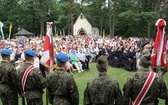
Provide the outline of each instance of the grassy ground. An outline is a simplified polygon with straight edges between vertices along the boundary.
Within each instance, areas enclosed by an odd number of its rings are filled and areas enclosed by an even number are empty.
[[[97,71],[95,63],[90,63],[90,69],[92,69],[88,72],[85,71],[81,73],[80,74],[76,72],[73,74],[78,87],[80,98],[80,104],[78,105],[83,105],[83,94],[86,87],[87,82],[91,79],[97,76]],[[125,82],[127,81],[127,79],[133,72],[126,71],[125,69],[121,68],[113,68],[109,67],[108,72],[107,72],[109,76],[116,79],[117,80],[118,80],[120,87],[121,91],[123,87]],[[163,78],[168,88],[168,73],[166,73]],[[43,95],[44,105],[46,105],[46,94]],[[159,105],[164,105],[164,100],[160,99]],[[21,103],[21,98],[19,101],[19,105],[23,105]],[[0,101],[0,105],[2,105],[1,103]]]

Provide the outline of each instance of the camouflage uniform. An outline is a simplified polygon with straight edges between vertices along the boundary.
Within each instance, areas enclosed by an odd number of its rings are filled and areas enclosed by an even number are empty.
[[[124,102],[125,104],[123,105],[129,105],[129,100],[131,99],[133,101],[135,100],[143,86],[148,76],[150,71],[149,72],[149,68],[142,68],[130,78],[128,80],[125,85],[123,89],[124,95],[123,100],[124,98]],[[143,100],[142,99],[141,105],[158,105],[158,98],[166,99],[168,97],[167,90],[166,86],[162,78],[158,75],[157,74],[151,86]]]
[[[119,85],[117,81],[111,78],[104,72],[105,73],[99,73],[98,77],[88,82],[87,86],[84,93],[84,105],[122,105],[122,95],[120,90]]]
[[[48,74],[47,81],[47,88],[49,95],[49,103],[53,105],[78,105],[79,103],[79,95],[76,83],[72,75],[68,73],[62,68],[56,68],[49,76]]]
[[[14,66],[14,64],[7,62],[9,61],[3,60],[2,60],[0,64],[0,94],[3,105],[18,105],[18,96],[17,92],[22,93],[19,91],[19,87],[18,83],[16,70]]]
[[[46,81],[41,72],[38,68],[34,68],[28,75],[25,86],[25,96],[27,100],[28,105],[42,105],[43,103],[42,98],[43,90],[46,86]],[[22,78],[24,73],[27,69],[27,68],[33,64],[33,63],[27,61],[23,64],[24,65],[17,70],[18,71],[20,86],[22,86],[21,83]]]

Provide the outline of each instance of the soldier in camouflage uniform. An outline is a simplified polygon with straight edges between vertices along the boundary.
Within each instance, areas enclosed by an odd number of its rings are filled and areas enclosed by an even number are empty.
[[[19,87],[18,83],[16,70],[14,66],[14,64],[10,63],[9,62],[10,58],[10,54],[12,54],[12,51],[7,49],[5,49],[1,51],[2,60],[0,64],[0,94],[1,100],[3,105],[18,105],[18,96],[17,92],[22,93],[19,91]]]
[[[151,69],[150,64],[151,66],[151,54],[149,53],[145,53],[147,54],[142,55],[140,59],[140,68],[135,74],[130,77],[124,86],[123,90],[124,94],[123,96],[124,104],[124,105],[128,105],[130,104],[130,100],[132,101],[131,103],[134,102],[141,90],[149,74]],[[139,105],[158,105],[158,98],[167,99],[168,99],[168,94],[167,89],[165,83],[162,78],[157,73],[156,76],[152,84],[147,92],[147,93],[142,100],[141,104]]]
[[[72,74],[69,73],[65,71],[65,63],[68,62],[68,57],[67,55],[63,53],[59,53],[56,57],[57,61],[57,66],[52,73],[50,73],[47,77],[47,89],[49,93],[49,103],[53,105],[78,105],[79,103],[79,95],[76,83],[72,75]]]
[[[24,88],[23,92],[25,96],[27,101],[27,105],[43,105],[42,94],[43,94],[43,90],[46,86],[46,81],[41,72],[38,68],[34,68],[28,75],[27,78]],[[32,50],[27,50],[23,53],[25,53],[25,60],[26,60],[22,67],[21,67],[16,71],[18,71],[20,86],[22,89],[21,85],[22,87],[22,80],[24,72],[28,69],[27,68],[31,66],[32,64],[33,66],[34,60],[35,55],[36,57],[36,53]]]
[[[97,62],[96,66],[98,70],[99,73],[97,78],[90,80],[88,83],[84,93],[84,105],[122,105],[122,96],[119,85],[117,81],[109,77],[106,72],[108,71],[108,60],[106,56],[105,55],[101,55],[97,60]]]

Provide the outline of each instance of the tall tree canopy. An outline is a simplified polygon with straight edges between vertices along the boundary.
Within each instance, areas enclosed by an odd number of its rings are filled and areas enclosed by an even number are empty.
[[[0,21],[4,23],[4,28],[5,37],[8,37],[10,23],[13,23],[12,34],[16,33],[19,29],[24,28],[37,35],[45,35],[46,23],[48,21],[54,21],[54,26],[58,30],[65,30],[66,34],[73,35],[73,25],[81,11],[87,17],[89,17],[96,22],[100,31],[101,36],[104,29],[107,35],[112,35],[110,34],[125,36],[125,37],[134,36],[146,37],[148,34],[148,37],[154,37],[156,33],[156,28],[155,23],[159,17],[159,8],[161,1],[167,2],[164,0],[147,0],[149,1],[143,0],[0,0]],[[165,6],[163,14],[163,17],[167,22],[168,18],[168,6]]]

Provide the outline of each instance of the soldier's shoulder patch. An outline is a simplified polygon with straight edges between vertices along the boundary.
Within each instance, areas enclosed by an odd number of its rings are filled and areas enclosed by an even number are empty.
[[[13,68],[15,69],[11,69],[14,71],[16,71],[16,68]]]
[[[40,70],[38,73],[38,74],[42,74]]]

